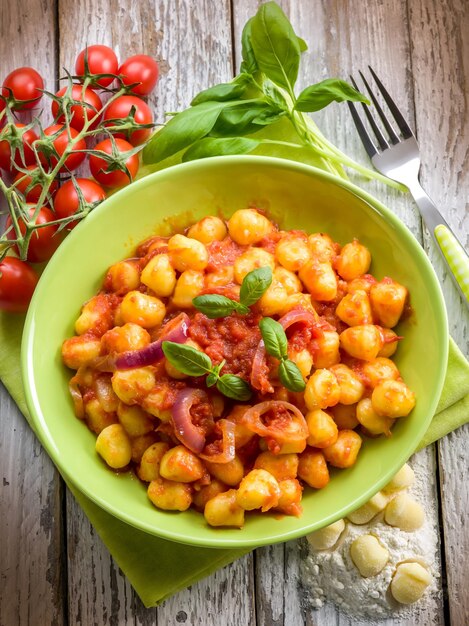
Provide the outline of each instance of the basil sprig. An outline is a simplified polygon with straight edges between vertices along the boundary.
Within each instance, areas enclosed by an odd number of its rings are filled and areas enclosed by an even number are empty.
[[[207,294],[195,297],[192,301],[194,307],[211,319],[227,316],[234,312],[244,315],[248,314],[250,311],[249,307],[258,301],[269,287],[272,282],[272,272],[270,267],[262,267],[249,272],[243,279],[240,290],[240,302],[235,301],[227,297],[216,294]]]
[[[252,394],[252,391],[248,383],[238,376],[231,374],[220,375],[221,370],[225,364],[225,361],[217,365],[213,365],[209,356],[204,353],[188,345],[167,341],[163,341],[162,348],[166,358],[173,366],[186,375],[195,377],[207,375],[206,383],[208,387],[216,385],[217,389],[224,395],[230,398],[241,401],[249,400]]]
[[[278,377],[283,386],[294,392],[299,392],[304,390],[306,386],[301,373],[297,365],[288,358],[288,344],[286,335],[284,330],[280,323],[268,317],[264,317],[259,323],[260,330],[265,347],[267,353],[281,361],[278,370]]]
[[[325,139],[315,124],[304,112],[317,112],[333,102],[353,101],[369,103],[366,97],[340,78],[329,78],[305,88],[298,96],[294,91],[299,73],[302,54],[307,50],[307,45],[295,32],[284,12],[275,1],[262,3],[255,15],[248,20],[243,30],[241,39],[242,61],[239,74],[230,82],[214,85],[196,95],[192,100],[190,107],[175,115],[152,137],[143,150],[143,162],[150,166],[171,157],[175,160],[188,161],[207,157],[250,153],[268,144],[275,144],[286,157],[298,148],[306,149],[323,159],[331,172],[346,178],[343,165],[353,168],[369,177],[378,179],[392,186],[403,187],[378,173],[355,162]],[[283,119],[295,135],[295,143],[278,139],[279,133],[272,133],[272,139],[260,131]],[[282,135],[289,134],[286,127]],[[256,133],[254,138],[245,137]]]

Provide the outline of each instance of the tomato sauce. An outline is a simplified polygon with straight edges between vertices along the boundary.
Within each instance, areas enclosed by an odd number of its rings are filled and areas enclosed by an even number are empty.
[[[196,313],[191,322],[188,332],[191,339],[198,343],[214,364],[218,364],[223,360],[227,360],[222,373],[230,373],[240,376],[249,382],[253,358],[261,338],[258,323],[262,316],[254,312],[245,316],[234,314],[226,318],[210,319],[201,313]]]
[[[206,246],[209,254],[209,259],[206,271],[208,273],[213,272],[225,266],[233,265],[235,261],[247,248],[247,246],[243,246],[233,241],[230,237],[227,237],[221,241],[214,241]]]

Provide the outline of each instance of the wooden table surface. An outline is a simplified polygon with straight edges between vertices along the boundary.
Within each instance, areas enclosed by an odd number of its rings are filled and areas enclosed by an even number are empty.
[[[298,555],[295,542],[257,550],[165,602],[156,609],[145,609],[88,522],[5,390],[0,388],[1,545],[0,626],[31,625],[129,625],[170,624],[291,626],[312,625],[321,626],[357,624],[329,605],[315,612],[305,611],[298,585]],[[330,76],[346,77],[371,63],[417,131],[422,153],[422,183],[465,246],[469,244],[469,5],[468,0],[384,0],[366,3],[361,0],[281,0],[281,4],[297,31],[310,45],[299,81],[309,84]],[[111,44],[121,58],[141,51],[155,56],[160,62],[161,80],[150,102],[162,122],[164,113],[185,107],[199,90],[231,78],[240,62],[240,33],[245,22],[257,9],[257,0],[30,0],[25,2],[0,0],[0,79],[17,66],[32,65],[40,71],[52,91],[63,66],[72,69],[74,58],[87,42]],[[469,528],[466,515],[469,504],[469,428],[465,427],[420,453],[427,467],[428,493],[439,511],[441,550],[440,592],[423,599],[418,617],[400,623],[415,626],[450,624],[461,626],[469,625]],[[398,214],[423,244],[441,280],[448,309],[451,333],[464,353],[469,354],[469,314],[453,287],[410,199],[379,184],[360,182]],[[334,105],[315,118],[328,138],[366,164],[366,159],[345,105]]]

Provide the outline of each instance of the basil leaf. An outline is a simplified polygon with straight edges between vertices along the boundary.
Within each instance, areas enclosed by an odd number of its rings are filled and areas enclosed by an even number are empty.
[[[305,389],[306,385],[298,366],[291,360],[288,359],[281,362],[278,369],[278,377],[283,386],[289,390],[295,392],[299,392]]]
[[[235,154],[246,154],[257,148],[260,143],[259,141],[242,137],[224,138],[217,138],[207,137],[198,141],[189,148],[184,154],[182,158],[183,162],[215,156],[225,156]]]
[[[284,330],[280,323],[268,317],[264,317],[259,323],[261,333],[265,346],[266,352],[270,355],[280,360],[284,359],[287,355],[288,345],[286,335]]]
[[[298,39],[289,21],[280,7],[274,2],[267,2],[260,7],[251,24],[251,40],[253,52],[259,68],[263,73],[275,83],[291,92],[297,78],[301,53]]]
[[[242,314],[246,314],[249,313],[249,309],[244,305],[222,295],[214,294],[208,294],[204,295],[198,296],[191,300],[195,308],[211,319],[215,319],[221,317],[225,317],[236,311]]]
[[[237,303],[229,298],[222,295],[212,294],[208,294],[204,295],[198,296],[191,300],[195,308],[211,319],[213,319],[230,315],[236,308]]]
[[[295,110],[306,112],[315,112],[327,106],[332,102],[352,101],[369,103],[368,99],[362,94],[345,81],[338,79],[330,78],[305,88],[300,94],[295,105]]]
[[[252,100],[241,101],[234,107],[227,107],[222,111],[209,135],[212,136],[224,137],[231,136],[238,136],[241,134],[248,134],[260,130],[260,126],[264,126],[273,123],[286,113],[284,111],[264,100],[259,99],[254,101]]]
[[[243,95],[247,86],[246,80],[238,80],[238,82],[222,83],[202,91],[194,97],[191,103],[191,106],[195,106],[203,102],[210,101],[228,101],[236,99]]]
[[[205,136],[210,132],[226,103],[222,102],[203,102],[195,106],[187,109],[177,114],[158,132],[153,136],[143,150],[143,160],[145,164],[157,163],[171,156]]]
[[[301,54],[302,53],[308,50],[308,46],[305,40],[299,37],[297,37],[298,42],[300,50]]]
[[[266,291],[272,282],[272,271],[270,267],[262,267],[249,272],[243,279],[240,290],[240,301],[243,305],[250,306],[258,301]]]
[[[252,395],[252,390],[248,383],[238,376],[230,374],[225,374],[218,379],[217,384],[217,388],[224,396],[237,400],[244,401],[249,400]]]
[[[212,366],[211,359],[204,353],[188,345],[167,341],[163,341],[162,348],[166,358],[171,364],[181,372],[190,376],[201,376],[211,371]]]
[[[241,38],[242,48],[242,58],[243,60],[241,64],[240,71],[250,74],[254,74],[258,69],[257,63],[252,46],[251,37],[251,31],[252,23],[254,18],[252,16],[246,23],[243,29]]]

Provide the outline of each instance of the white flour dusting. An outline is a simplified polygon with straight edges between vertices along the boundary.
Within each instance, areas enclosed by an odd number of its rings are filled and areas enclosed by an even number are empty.
[[[415,532],[405,532],[390,526],[384,522],[382,513],[365,525],[356,525],[346,520],[346,526],[335,548],[316,552],[308,543],[307,554],[301,563],[300,570],[301,584],[304,589],[308,608],[321,608],[326,601],[334,604],[343,613],[361,618],[380,620],[392,616],[396,618],[406,618],[419,612],[419,604],[425,602],[425,596],[438,594],[439,558],[439,542],[437,530],[437,512],[431,504],[434,500],[430,497],[432,486],[428,476],[428,467],[421,455],[415,455],[410,462],[415,474],[415,482],[407,492],[421,503],[425,510],[425,521],[423,526]],[[432,575],[432,582],[423,599],[413,605],[404,606],[394,600],[389,591],[389,586],[397,564],[408,559],[416,560],[427,566]],[[366,578],[361,576],[350,557],[350,545],[357,536],[370,533],[376,536],[389,552],[389,560],[386,566],[377,576]]]

